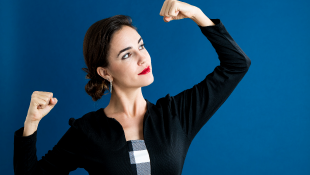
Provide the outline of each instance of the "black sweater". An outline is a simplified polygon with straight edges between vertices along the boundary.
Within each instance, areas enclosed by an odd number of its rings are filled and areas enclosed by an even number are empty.
[[[199,131],[226,100],[249,69],[251,61],[229,34],[220,19],[211,19],[215,24],[215,26],[199,26],[202,32],[211,43],[218,55],[221,64],[218,66],[199,83],[190,88],[185,90],[174,96],[167,95],[157,100],[156,105],[147,100],[147,111],[145,114],[143,122],[143,133],[146,146],[150,157],[151,171],[151,175],[181,175],[183,166],[187,152],[192,141]],[[132,174],[130,160],[124,132],[121,125],[115,119],[109,118],[104,114],[103,108],[88,113],[77,119],[70,118],[69,123],[71,127],[67,131],[59,141],[41,160],[37,161],[36,148],[37,131],[28,137],[23,137],[23,127],[14,132],[14,170],[16,175],[35,174],[55,174],[59,175],[66,174],[78,168],[84,168],[91,175],[103,174],[116,175]]]

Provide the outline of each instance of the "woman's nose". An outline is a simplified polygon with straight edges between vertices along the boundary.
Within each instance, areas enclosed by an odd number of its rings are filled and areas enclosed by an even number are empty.
[[[141,65],[145,63],[147,59],[147,55],[142,53],[141,53],[138,55],[139,59],[139,63],[137,64]]]

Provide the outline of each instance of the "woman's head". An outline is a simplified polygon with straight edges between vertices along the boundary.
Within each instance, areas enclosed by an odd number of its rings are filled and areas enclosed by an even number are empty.
[[[149,66],[152,71],[151,59],[149,54],[143,45],[143,40],[137,31],[136,27],[132,25],[132,21],[129,16],[121,15],[116,15],[99,21],[98,21],[91,26],[86,33],[83,45],[83,50],[85,62],[88,68],[83,68],[83,70],[89,74],[85,77],[90,79],[90,80],[85,87],[86,92],[92,97],[93,101],[96,101],[104,95],[104,91],[109,90],[110,81],[112,81],[113,87],[112,93],[116,91],[124,91],[128,92],[151,84],[154,80],[152,72],[142,75],[137,75],[144,69]]]

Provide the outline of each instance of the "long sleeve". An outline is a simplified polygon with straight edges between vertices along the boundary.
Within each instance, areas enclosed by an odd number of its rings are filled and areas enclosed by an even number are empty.
[[[218,109],[227,99],[244,76],[248,70],[251,63],[251,61],[248,57],[237,44],[230,35],[220,20],[221,19],[210,19],[216,24],[213,26],[198,26],[211,43],[218,55],[220,62],[219,66],[215,67],[214,71],[207,75],[204,80],[190,88],[174,96],[168,95],[170,100],[169,104],[172,112],[178,117],[182,128],[190,141],[192,141],[198,132]]]
[[[22,136],[24,127],[23,127],[14,132],[14,150],[13,163],[15,175],[39,175],[55,174],[60,175],[69,174],[69,172],[74,170],[78,168],[79,164],[79,156],[78,156],[84,141],[82,138],[81,133],[78,131],[74,121],[70,123],[71,126],[59,141],[53,148],[53,149],[48,151],[48,153],[43,156],[41,160],[37,160],[36,150],[37,130],[32,135],[25,137]]]

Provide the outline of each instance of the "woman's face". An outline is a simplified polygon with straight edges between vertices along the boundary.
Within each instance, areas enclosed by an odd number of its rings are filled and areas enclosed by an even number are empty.
[[[141,87],[146,86],[152,83],[154,79],[152,72],[151,59],[149,53],[143,45],[143,41],[141,37],[136,30],[128,26],[123,26],[121,30],[117,31],[113,36],[111,40],[111,45],[108,58],[109,66],[105,68],[108,74],[103,73],[105,78],[113,81],[113,89],[118,88],[122,89],[126,89],[130,88],[135,89]],[[150,72],[146,74],[140,74],[146,67],[150,67]]]

